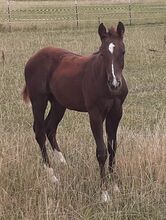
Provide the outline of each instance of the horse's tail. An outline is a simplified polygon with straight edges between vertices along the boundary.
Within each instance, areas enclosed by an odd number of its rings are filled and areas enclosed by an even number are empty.
[[[25,85],[22,92],[22,95],[24,102],[28,104],[30,102],[28,90],[26,86],[27,85]]]

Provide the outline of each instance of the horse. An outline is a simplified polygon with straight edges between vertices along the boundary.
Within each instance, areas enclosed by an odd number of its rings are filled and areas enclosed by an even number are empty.
[[[116,28],[112,27],[107,30],[103,23],[99,24],[98,31],[101,41],[101,45],[98,51],[90,55],[84,56],[77,54],[61,48],[47,47],[40,50],[29,59],[25,66],[24,72],[25,78],[25,84],[22,95],[25,102],[31,101],[32,110],[34,119],[33,128],[36,140],[41,150],[45,168],[47,169],[53,182],[57,182],[58,178],[55,176],[48,157],[45,143],[47,137],[51,145],[55,155],[62,163],[66,164],[66,161],[58,145],[56,138],[56,133],[58,125],[62,119],[66,109],[82,112],[88,112],[90,124],[96,145],[96,155],[100,169],[101,185],[101,195],[102,201],[108,202],[110,198],[107,189],[107,176],[105,170],[105,162],[109,153],[109,169],[110,175],[113,175],[113,170],[115,163],[115,156],[117,145],[117,129],[122,116],[122,105],[128,93],[127,84],[123,75],[125,47],[123,40],[125,29],[123,22],[119,22]],[[104,142],[103,133],[103,128],[104,120],[107,137],[107,148]],[[50,109],[47,116],[44,115],[49,101],[50,103]]]

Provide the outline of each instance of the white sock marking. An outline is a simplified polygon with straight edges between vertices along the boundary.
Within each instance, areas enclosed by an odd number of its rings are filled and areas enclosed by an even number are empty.
[[[58,184],[59,182],[59,181],[55,175],[54,175],[50,177],[51,182],[54,184]]]
[[[109,202],[110,201],[110,197],[107,191],[102,191],[101,198],[101,202],[106,203],[104,202]]]
[[[62,163],[66,165],[67,165],[67,163],[62,153],[63,152],[57,151],[55,148],[54,152],[54,156],[56,159],[57,160],[58,160]]]
[[[53,168],[49,167],[44,164],[44,168],[45,168],[48,176],[52,183],[56,184],[60,182],[59,181],[55,175],[54,174]]]

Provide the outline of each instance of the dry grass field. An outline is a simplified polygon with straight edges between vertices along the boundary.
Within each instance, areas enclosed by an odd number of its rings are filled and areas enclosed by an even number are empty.
[[[53,29],[59,29],[72,28],[77,25],[82,28],[86,28],[88,22],[88,25],[93,27],[101,22],[106,22],[109,26],[110,20],[114,23],[117,23],[120,19],[128,25],[157,24],[164,24],[166,21],[166,5],[164,1],[130,1],[123,1],[123,3],[118,1],[85,1],[79,0],[76,7],[75,1],[70,1],[66,0],[64,1],[9,1],[9,9],[7,5],[7,1],[3,2],[0,2],[0,29],[5,30],[10,24],[13,29],[31,29],[29,28],[37,29],[41,28],[42,29],[48,27],[50,30],[50,22],[52,23]]]
[[[129,86],[129,94],[124,106],[124,114],[118,132],[118,140],[117,161],[115,170],[120,191],[118,195],[112,192],[111,182],[110,180],[109,192],[111,196],[111,202],[103,205],[100,200],[99,171],[95,155],[95,144],[91,133],[87,114],[67,111],[63,120],[58,129],[58,141],[69,165],[65,167],[55,161],[49,144],[47,144],[50,158],[56,175],[60,178],[60,185],[56,186],[51,184],[43,167],[40,151],[32,131],[32,117],[31,108],[25,105],[20,96],[24,83],[23,73],[25,64],[29,57],[40,48],[51,45],[68,49],[81,54],[88,54],[98,50],[100,43],[96,27],[91,28],[50,30],[14,30],[10,33],[0,31],[0,48],[5,54],[5,62],[0,58],[0,219],[5,220],[92,220],[161,220],[166,219],[166,115],[166,50],[163,46],[166,32],[166,25],[151,25],[147,26],[127,26],[125,35],[126,53],[124,74]]]

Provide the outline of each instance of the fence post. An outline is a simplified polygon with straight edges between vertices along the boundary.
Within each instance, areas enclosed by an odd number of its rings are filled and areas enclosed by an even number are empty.
[[[131,11],[131,0],[129,0],[129,18],[130,26],[132,24],[132,20]]]
[[[98,22],[99,26],[101,22],[101,18],[99,17],[98,17]]]
[[[76,19],[77,29],[79,25],[78,9],[78,4],[77,0],[75,0],[75,11]]]
[[[7,0],[7,8],[8,18],[9,28],[10,33],[11,31],[11,17],[10,4],[10,0]]]

